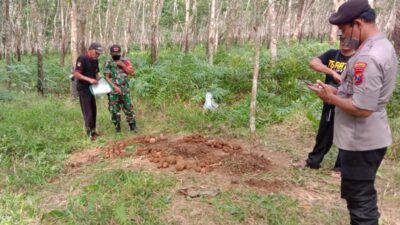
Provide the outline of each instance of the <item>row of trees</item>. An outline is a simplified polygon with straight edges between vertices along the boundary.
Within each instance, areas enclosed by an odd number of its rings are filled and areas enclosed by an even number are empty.
[[[131,46],[136,45],[142,50],[152,48],[153,61],[156,61],[157,51],[159,44],[169,44],[180,45],[186,53],[199,43],[208,42],[207,53],[211,64],[213,55],[222,42],[228,48],[235,43],[242,44],[249,40],[254,38],[255,33],[254,29],[256,5],[254,0],[122,0],[93,0],[89,2],[82,0],[2,0],[1,32],[2,38],[0,53],[0,57],[7,57],[7,53],[11,54],[20,60],[21,54],[29,52],[35,52],[39,47],[49,50],[56,50],[61,52],[60,64],[64,64],[64,56],[68,50],[74,53],[74,49],[81,53],[93,41],[97,41],[108,47],[113,43],[121,43],[127,52]],[[260,0],[260,36],[262,41],[269,44],[275,60],[275,49],[276,40],[300,40],[311,37],[336,41],[336,32],[335,27],[329,25],[326,18],[346,0]],[[397,4],[400,0],[370,0],[370,4],[374,6],[378,13],[378,26],[390,36],[394,32]]]
[[[316,38],[336,43],[337,28],[328,24],[327,19],[345,0],[203,0],[93,0],[89,2],[82,0],[1,0],[1,12],[0,20],[2,41],[0,45],[0,59],[5,58],[9,75],[11,60],[21,60],[21,54],[33,53],[37,55],[38,67],[38,77],[37,88],[39,93],[43,95],[43,52],[60,51],[60,64],[64,66],[66,53],[71,52],[71,68],[79,53],[83,53],[89,44],[94,41],[100,42],[106,47],[114,43],[120,43],[127,54],[135,45],[142,50],[151,49],[151,59],[154,64],[157,60],[159,44],[180,46],[185,54],[200,43],[206,43],[206,52],[209,64],[213,64],[215,53],[222,42],[227,50],[234,44],[243,44],[249,41],[254,43],[255,49],[251,111],[251,129],[255,131],[255,104],[259,64],[260,47],[264,42],[269,46],[272,65],[277,61],[277,40],[285,41],[289,44],[294,41],[301,41],[305,38]],[[377,10],[377,25],[393,40],[397,50],[400,51],[400,0],[369,0],[370,5]],[[11,85],[12,79],[8,74],[8,85]],[[71,84],[71,93],[76,94]]]

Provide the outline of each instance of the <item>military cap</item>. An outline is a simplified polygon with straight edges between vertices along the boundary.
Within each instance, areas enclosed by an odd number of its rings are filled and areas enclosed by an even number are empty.
[[[98,54],[102,54],[103,53],[103,49],[101,45],[99,43],[95,42],[94,42],[89,46],[89,50],[90,50],[94,49]]]
[[[121,46],[116,44],[115,44],[110,47],[110,51],[111,55],[121,55]]]
[[[370,5],[368,4],[368,0],[349,0],[343,4],[339,7],[338,11],[332,14],[329,19],[329,22],[334,25],[342,25],[352,23],[352,21],[356,19],[363,13],[371,9]]]

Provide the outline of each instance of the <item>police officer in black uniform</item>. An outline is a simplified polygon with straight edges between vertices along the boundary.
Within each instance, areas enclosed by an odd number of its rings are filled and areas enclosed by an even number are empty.
[[[74,77],[79,81],[77,86],[79,97],[80,103],[85,124],[86,132],[88,136],[92,141],[96,140],[97,136],[96,129],[96,120],[97,112],[96,101],[94,96],[89,89],[90,85],[97,84],[97,80],[99,79],[99,67],[98,58],[103,52],[102,46],[98,43],[92,43],[86,53],[78,57],[75,68],[74,73]]]

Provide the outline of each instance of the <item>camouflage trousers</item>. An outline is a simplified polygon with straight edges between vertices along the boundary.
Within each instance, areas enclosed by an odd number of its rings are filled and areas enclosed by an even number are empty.
[[[121,94],[110,93],[108,96],[109,103],[109,107],[108,107],[111,114],[111,118],[114,125],[119,124],[121,121],[121,112],[120,114],[121,109],[122,109],[126,117],[127,122],[130,124],[135,122],[135,115],[133,111],[133,105],[132,105],[129,92],[124,92]]]

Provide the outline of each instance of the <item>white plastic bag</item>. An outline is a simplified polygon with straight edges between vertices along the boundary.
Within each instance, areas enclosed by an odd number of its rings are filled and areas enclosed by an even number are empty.
[[[94,85],[90,85],[90,90],[93,95],[102,95],[110,93],[112,91],[111,87],[107,81],[103,78],[100,78],[98,81],[98,83]]]
[[[203,106],[203,109],[206,110],[214,110],[218,108],[218,104],[214,101],[212,93],[208,92],[207,91],[205,98],[205,102]]]

